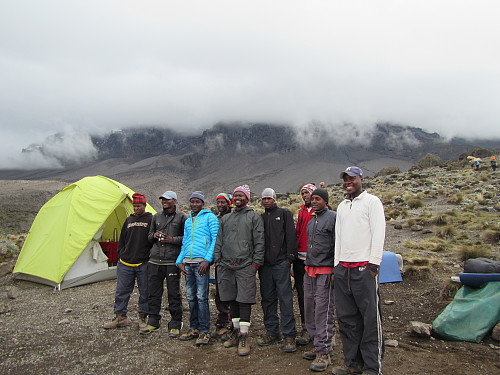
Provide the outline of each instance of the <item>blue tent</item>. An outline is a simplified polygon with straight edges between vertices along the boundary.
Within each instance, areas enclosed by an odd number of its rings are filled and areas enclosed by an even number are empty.
[[[380,272],[379,281],[380,283],[401,282],[402,280],[401,272],[397,256],[395,253],[388,251],[384,251],[382,256],[382,260],[380,266]]]

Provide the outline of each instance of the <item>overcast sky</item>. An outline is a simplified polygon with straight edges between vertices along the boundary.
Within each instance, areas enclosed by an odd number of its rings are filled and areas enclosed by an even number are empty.
[[[0,166],[27,146],[59,131],[92,132],[141,125],[180,126],[184,129],[203,129],[218,121],[260,121],[286,123],[303,126],[314,120],[331,124],[353,123],[365,127],[381,120],[418,127],[447,136],[498,137],[500,114],[500,1],[415,0],[231,1],[142,1],[0,0],[0,125],[3,137]]]

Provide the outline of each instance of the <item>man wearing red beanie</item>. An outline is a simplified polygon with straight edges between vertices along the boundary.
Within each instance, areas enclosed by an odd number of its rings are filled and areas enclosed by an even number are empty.
[[[128,325],[127,310],[129,300],[135,284],[135,279],[137,279],[139,294],[139,315],[140,319],[139,328],[146,327],[146,317],[148,310],[148,290],[147,265],[151,244],[148,240],[148,234],[152,218],[152,214],[146,211],[146,198],[141,194],[136,193],[132,195],[134,212],[124,221],[118,243],[118,254],[119,260],[117,266],[117,283],[114,308],[115,318],[110,322],[104,324],[102,328],[109,329],[124,327]]]

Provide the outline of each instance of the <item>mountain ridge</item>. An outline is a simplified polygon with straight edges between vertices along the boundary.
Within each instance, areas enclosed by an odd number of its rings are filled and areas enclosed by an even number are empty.
[[[168,188],[177,191],[184,199],[192,190],[203,190],[208,195],[223,191],[230,191],[236,186],[247,182],[257,195],[264,187],[271,187],[280,192],[296,191],[302,183],[323,181],[329,184],[339,182],[339,173],[349,165],[358,165],[364,169],[367,176],[372,176],[382,168],[392,166],[407,170],[427,153],[433,153],[445,160],[456,158],[462,153],[471,151],[480,144],[458,138],[447,141],[436,133],[429,133],[419,128],[383,123],[377,124],[371,128],[358,128],[354,126],[331,127],[315,124],[302,128],[294,128],[288,125],[219,123],[199,134],[184,135],[180,132],[166,128],[132,128],[116,131],[103,135],[90,135],[94,154],[83,162],[64,159],[64,153],[58,154],[62,168],[57,169],[17,170],[0,170],[0,179],[52,179],[72,182],[86,176],[100,174],[120,181],[134,189],[157,196]],[[49,156],[52,148],[36,145],[25,150],[26,153],[38,151],[43,156]],[[492,146],[500,147],[500,141],[488,140]]]

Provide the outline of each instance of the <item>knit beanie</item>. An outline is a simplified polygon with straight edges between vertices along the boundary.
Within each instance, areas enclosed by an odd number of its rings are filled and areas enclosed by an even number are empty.
[[[275,191],[271,188],[265,188],[262,193],[261,198],[271,198],[276,201],[276,195]]]
[[[248,200],[250,200],[250,188],[247,184],[240,186],[234,189],[233,194],[234,197],[234,193],[239,191],[244,193]]]
[[[205,202],[205,200],[204,193],[201,191],[195,191],[190,195],[189,200],[191,200],[193,198],[197,198]]]
[[[144,195],[138,193],[134,193],[132,196],[133,204],[141,204],[146,205],[146,197],[145,199]]]
[[[316,186],[312,183],[308,183],[310,184],[306,184],[301,188],[301,192],[302,190],[306,190],[310,193],[312,193],[316,188]]]
[[[314,194],[315,195],[319,196],[328,203],[329,197],[328,192],[326,189],[320,188],[318,188],[311,193],[311,198]]]
[[[217,195],[216,200],[216,201],[220,198],[221,198],[225,199],[228,203],[229,207],[233,207],[233,198],[231,194],[221,193]]]

